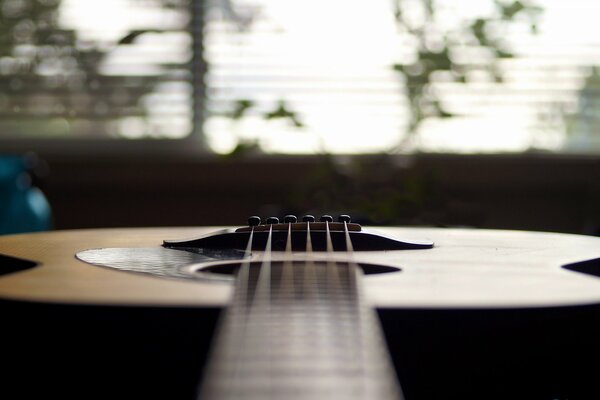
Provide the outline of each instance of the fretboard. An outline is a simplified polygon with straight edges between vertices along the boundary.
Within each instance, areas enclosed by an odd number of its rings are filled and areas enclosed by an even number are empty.
[[[375,311],[364,303],[360,286],[362,273],[356,265],[345,263],[328,263],[296,262],[292,263],[269,263],[265,265],[245,266],[238,274],[233,302],[226,311],[217,332],[217,336],[200,394],[201,399],[221,400],[226,399],[402,399],[401,391],[395,375]]]

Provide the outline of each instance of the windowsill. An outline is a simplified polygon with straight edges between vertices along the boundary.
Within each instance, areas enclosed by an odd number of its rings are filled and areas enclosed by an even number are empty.
[[[253,160],[281,162],[288,160],[318,160],[324,157],[331,157],[342,160],[355,158],[362,159],[377,159],[381,158],[407,160],[417,158],[462,159],[478,160],[519,159],[552,160],[600,160],[600,153],[551,152],[537,151],[523,152],[467,153],[424,152],[391,154],[381,153],[353,154],[286,154],[252,153],[236,156],[220,155],[207,150],[202,141],[193,137],[182,139],[144,139],[138,140],[116,139],[0,139],[0,154],[15,154],[34,153],[42,157],[49,157],[53,159],[80,157],[103,159],[116,157],[130,159],[156,157],[162,160],[174,159],[201,160],[213,161],[218,160],[234,160],[247,162]]]
[[[201,142],[192,137],[184,139],[127,140],[123,139],[33,139],[29,140],[17,139],[8,139],[0,140],[0,145],[3,153],[14,153],[18,154],[32,152],[44,157],[61,157],[82,156],[86,157],[121,156],[159,155],[178,154],[183,156],[200,154],[204,156],[210,156],[210,153],[205,150]]]

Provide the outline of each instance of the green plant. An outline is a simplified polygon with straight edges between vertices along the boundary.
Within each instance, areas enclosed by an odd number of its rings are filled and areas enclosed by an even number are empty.
[[[395,0],[395,16],[399,29],[414,46],[412,60],[392,66],[403,78],[406,96],[410,110],[410,118],[406,134],[399,147],[406,147],[417,132],[420,125],[426,118],[450,118],[456,115],[446,107],[435,87],[443,76],[443,81],[468,84],[473,72],[480,72],[488,76],[489,80],[499,83],[503,81],[502,71],[499,67],[500,60],[513,57],[510,45],[505,38],[506,31],[517,19],[529,24],[532,35],[537,32],[537,24],[542,8],[529,1],[505,1],[495,0],[492,12],[488,15],[481,15],[461,20],[451,26],[441,24],[438,9],[439,1],[431,0]],[[474,60],[467,60],[460,55],[467,49],[475,50],[479,56]],[[409,8],[418,8],[420,17],[415,17],[415,12],[408,13]],[[458,3],[453,7],[460,7]]]

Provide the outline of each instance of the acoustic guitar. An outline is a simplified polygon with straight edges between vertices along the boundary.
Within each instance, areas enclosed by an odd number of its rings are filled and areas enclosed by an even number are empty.
[[[247,226],[236,228],[143,228],[60,231],[0,237],[0,289],[2,357],[0,399],[54,398],[249,399],[593,399],[600,398],[598,379],[600,356],[600,238],[557,233],[431,228],[364,228],[343,215],[337,219],[287,216],[283,219],[250,217]]]

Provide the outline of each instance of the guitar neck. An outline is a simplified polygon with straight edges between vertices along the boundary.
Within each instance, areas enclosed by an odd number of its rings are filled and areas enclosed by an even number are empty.
[[[363,300],[360,287],[362,272],[357,266],[345,263],[284,262],[242,267],[238,275],[233,302],[226,311],[218,330],[215,346],[207,367],[200,398],[205,399],[264,399],[268,398],[305,399],[401,399],[402,395],[386,347],[379,322],[374,310],[367,306]]]

